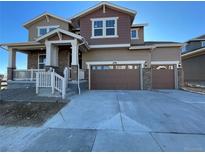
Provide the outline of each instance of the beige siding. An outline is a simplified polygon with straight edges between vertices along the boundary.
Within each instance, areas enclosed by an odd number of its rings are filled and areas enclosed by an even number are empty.
[[[181,57],[180,48],[178,47],[164,47],[162,48],[155,48],[152,52],[152,61],[180,61],[181,63]]]
[[[141,60],[150,61],[150,52],[149,50],[145,50],[131,51],[125,48],[121,48],[117,49],[94,49],[82,54],[83,63],[83,67],[84,69],[86,68],[86,64],[84,64],[88,61],[134,61]]]
[[[205,66],[205,54],[203,55],[198,56],[183,60],[182,62],[184,73],[184,80],[187,81],[205,81],[205,71],[204,67],[201,66]]]
[[[68,30],[69,30],[69,26],[68,23],[62,21],[51,17],[49,18],[49,22],[47,22],[46,18],[39,21],[38,21],[28,28],[29,34],[29,41],[36,40],[34,39],[38,37],[37,27],[42,26],[50,26],[59,25],[61,29]]]

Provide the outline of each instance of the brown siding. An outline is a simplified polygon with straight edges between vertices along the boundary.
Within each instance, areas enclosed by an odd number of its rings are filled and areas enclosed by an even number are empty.
[[[202,56],[198,56],[183,60],[182,62],[184,73],[184,80],[187,81],[205,81],[205,68],[204,70],[205,62],[205,55],[200,55]]]
[[[134,61],[141,60],[145,60],[149,62],[150,60],[150,50],[145,50],[131,51],[125,48],[121,48],[117,49],[93,49],[85,53],[82,53],[83,65],[84,70],[86,68],[86,64],[84,64],[88,61],[129,61],[136,60]]]
[[[37,35],[38,31],[37,33],[37,27],[40,26],[46,26],[59,25],[61,29],[68,30],[69,30],[69,26],[68,23],[66,23],[60,20],[50,17],[49,20],[49,22],[47,22],[46,18],[39,21],[35,23],[31,26],[28,28],[29,34],[29,41],[31,41],[36,40],[34,39],[38,37]]]
[[[42,50],[37,50],[35,51],[29,51],[28,54],[28,64],[27,65],[28,69],[32,69],[30,68],[34,69],[38,69],[38,55],[41,54],[46,54],[46,51],[44,50],[40,51]]]
[[[106,13],[103,13],[103,9],[101,8],[85,16],[80,19],[80,34],[87,40],[90,45],[111,44],[126,44],[130,43],[130,34],[131,18],[129,15],[120,12],[106,7]],[[92,34],[92,23],[90,19],[93,18],[102,18],[105,17],[119,17],[118,21],[117,22],[117,28],[118,32],[117,33],[119,37],[117,38],[110,38],[92,39],[90,38]]]
[[[155,48],[152,52],[152,61],[180,61],[181,63],[181,55],[180,48],[178,47],[164,47],[162,48]]]
[[[53,36],[48,39],[50,41],[52,41],[59,40],[59,36],[57,34]],[[73,38],[69,36],[62,34],[62,40],[73,40]]]
[[[131,44],[135,45],[138,44],[144,44],[144,27],[139,27],[138,30],[139,39],[131,39]],[[137,28],[132,28],[135,29]]]
[[[62,74],[63,72],[65,67],[68,67],[70,63],[70,56],[69,58],[70,54],[70,51],[71,53],[70,48],[71,47],[59,47],[59,55],[58,53],[59,58],[58,62],[59,66],[59,70]]]

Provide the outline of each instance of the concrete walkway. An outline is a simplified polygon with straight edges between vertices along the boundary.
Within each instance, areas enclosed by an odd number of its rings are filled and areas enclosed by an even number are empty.
[[[62,110],[51,119],[46,122],[42,128],[10,128],[0,127],[0,151],[205,151],[205,95],[196,94],[183,91],[171,90],[162,90],[160,91],[90,91],[78,96],[74,96],[69,104],[65,106]]]

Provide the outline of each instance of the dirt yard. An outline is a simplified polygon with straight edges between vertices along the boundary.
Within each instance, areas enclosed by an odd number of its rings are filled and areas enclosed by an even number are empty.
[[[36,127],[40,126],[60,110],[65,104],[66,103],[58,103],[60,102],[52,103],[30,103],[4,102],[0,102],[0,125],[3,126],[36,126]]]

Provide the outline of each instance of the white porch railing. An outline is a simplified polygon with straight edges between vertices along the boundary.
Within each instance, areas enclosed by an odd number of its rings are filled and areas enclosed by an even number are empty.
[[[45,72],[45,69],[29,69],[25,70],[21,69],[22,70],[13,70],[13,74],[14,72],[13,76],[13,80],[22,80],[26,81],[24,80],[28,81],[32,81],[36,80],[36,72]]]
[[[49,86],[52,90],[52,93],[53,95],[55,90],[59,91],[62,95],[63,100],[65,97],[67,85],[67,81],[68,79],[66,74],[68,73],[66,69],[64,72],[64,77],[63,77],[58,74],[53,70],[54,71],[47,72],[36,72],[36,91],[37,95],[39,92],[39,88],[49,88]]]

